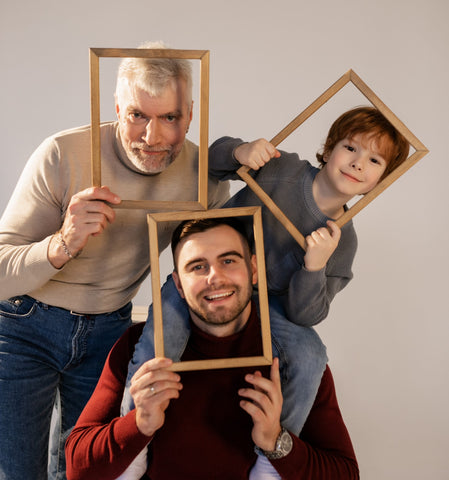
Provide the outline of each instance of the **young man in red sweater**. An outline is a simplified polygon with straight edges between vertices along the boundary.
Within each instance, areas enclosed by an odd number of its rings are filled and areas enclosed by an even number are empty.
[[[256,371],[249,367],[176,373],[168,369],[172,362],[166,358],[155,358],[145,363],[133,377],[131,391],[136,408],[120,418],[120,405],[125,384],[128,364],[144,325],[136,325],[127,331],[112,349],[97,387],[68,439],[66,446],[68,480],[114,479],[121,475],[141,452],[147,450],[148,467],[142,479],[163,480],[240,479],[257,478],[253,468],[260,454],[274,474],[271,478],[348,480],[359,478],[358,466],[349,436],[340,413],[330,370],[326,368],[310,414],[301,432],[289,432],[281,426],[282,395],[278,360],[274,359],[271,367],[263,367]],[[181,360],[261,355],[260,323],[255,306],[251,300],[252,287],[257,281],[256,263],[248,243],[235,219],[206,219],[182,223],[174,233],[172,242],[175,270],[173,276],[178,290],[189,306],[192,332]]]

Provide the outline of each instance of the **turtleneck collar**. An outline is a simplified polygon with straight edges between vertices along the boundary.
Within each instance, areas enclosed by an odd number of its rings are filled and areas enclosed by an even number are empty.
[[[262,342],[260,320],[257,314],[257,310],[253,301],[250,316],[244,328],[238,332],[229,336],[223,337],[217,337],[209,334],[203,331],[190,320],[191,333],[186,351],[181,360],[188,360],[191,354],[197,359],[202,358],[224,358],[262,355]]]

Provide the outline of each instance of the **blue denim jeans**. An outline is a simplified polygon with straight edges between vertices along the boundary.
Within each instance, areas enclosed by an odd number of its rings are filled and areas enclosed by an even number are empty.
[[[294,433],[299,434],[309,413],[315,399],[327,361],[326,349],[318,335],[312,328],[298,326],[287,320],[281,306],[275,298],[270,298],[270,320],[273,352],[273,356],[278,357],[280,361],[280,371],[284,401],[281,418],[282,425]],[[165,356],[177,361],[181,358],[189,337],[189,313],[185,301],[179,295],[170,275],[161,290]],[[122,416],[131,410],[134,406],[129,390],[131,378],[139,367],[146,361],[154,357],[154,340],[152,307],[150,307],[147,321],[142,334],[136,346],[133,358],[129,364],[127,382],[122,403]]]
[[[41,303],[25,295],[0,302],[0,480],[47,479],[65,479],[65,465],[64,442],[96,385],[109,350],[131,323],[131,303],[116,312],[99,315],[82,315]],[[57,424],[56,441],[54,450],[55,458],[50,458],[49,478],[47,477],[48,453],[51,415],[57,394],[60,400],[57,412],[60,418]]]

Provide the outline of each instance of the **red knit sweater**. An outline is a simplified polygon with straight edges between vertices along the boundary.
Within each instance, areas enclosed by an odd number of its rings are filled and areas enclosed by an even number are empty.
[[[66,444],[67,476],[69,480],[101,480],[115,479],[150,441],[149,455],[151,459],[147,475],[153,480],[232,480],[247,479],[249,471],[256,459],[251,438],[252,420],[239,406],[238,389],[245,385],[244,377],[246,373],[255,371],[255,367],[217,370],[181,372],[182,389],[180,399],[172,400],[167,410],[165,423],[152,439],[140,434],[136,427],[135,410],[120,418],[120,407],[127,371],[127,365],[143,327],[140,323],[129,329],[111,351],[96,390],[81,415]],[[293,450],[286,458],[271,462],[284,480],[312,479],[346,480],[359,478],[357,464],[349,436],[339,411],[331,373],[327,367],[314,405],[300,436],[294,436]],[[192,326],[192,334],[182,360],[259,355],[261,346],[253,341],[261,336],[257,317],[253,315],[243,331],[226,339],[213,337]],[[266,367],[260,369],[265,376],[268,372]]]

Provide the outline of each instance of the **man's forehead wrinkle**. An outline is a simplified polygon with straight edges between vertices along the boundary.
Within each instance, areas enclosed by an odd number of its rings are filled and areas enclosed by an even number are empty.
[[[141,85],[139,82],[131,81],[127,78],[122,78],[117,86],[117,96],[120,101],[128,104],[130,110],[133,103],[136,110],[143,111],[136,106],[146,100],[141,95],[146,95],[152,100],[156,100],[160,99],[170,103],[172,105],[167,112],[162,112],[165,114],[170,114],[173,112],[181,112],[186,108],[190,112],[191,102],[189,92],[186,91],[185,81],[172,79],[163,86]]]
[[[137,112],[142,114],[148,117],[152,116],[156,116],[162,118],[168,116],[172,116],[181,117],[183,114],[181,107],[178,105],[168,105],[167,108],[161,108],[161,106],[155,105],[151,105],[149,108],[142,104],[137,97],[133,95],[126,104],[126,112]],[[159,96],[150,97],[152,101],[160,98]]]
[[[162,118],[168,116],[172,116],[181,117],[183,112],[179,109],[175,109],[173,110],[167,109],[167,111],[163,111],[162,113],[157,113],[157,117]],[[145,109],[141,108],[135,104],[131,103],[127,105],[127,112],[135,112],[140,113],[146,116],[154,116],[148,112],[145,112]]]

